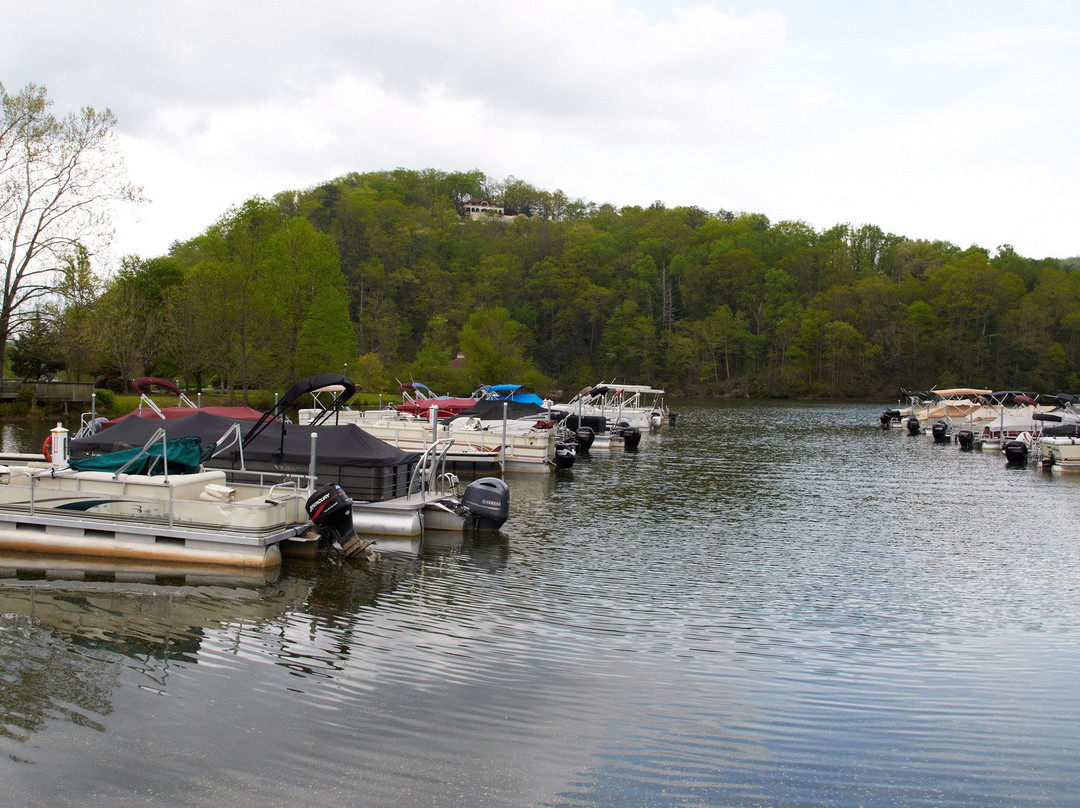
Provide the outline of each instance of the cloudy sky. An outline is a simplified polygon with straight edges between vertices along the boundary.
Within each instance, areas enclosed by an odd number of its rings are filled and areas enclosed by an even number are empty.
[[[0,0],[6,34],[0,52],[0,81],[12,94],[30,82],[45,85],[59,115],[85,105],[113,110],[130,180],[142,186],[151,203],[118,219],[116,252],[158,256],[173,240],[194,237],[233,206],[255,196],[309,187],[346,173],[391,169],[480,170],[497,181],[512,176],[590,202],[645,206],[654,202],[763,213],[773,220],[803,220],[819,230],[841,222],[875,224],[893,234],[995,248],[1005,242],[1029,257],[1080,255],[1080,4],[1069,0],[867,0],[663,2],[656,0],[546,0],[538,3],[332,0],[305,4],[267,0],[160,2]]]

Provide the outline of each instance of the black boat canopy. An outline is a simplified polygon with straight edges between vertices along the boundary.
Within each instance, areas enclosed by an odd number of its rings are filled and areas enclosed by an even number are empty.
[[[206,464],[213,467],[215,458],[239,459],[239,448],[221,440],[231,427],[238,426],[244,441],[244,460],[275,462],[304,465],[310,462],[312,432],[317,434],[316,450],[320,464],[363,467],[387,467],[415,463],[418,458],[416,453],[404,452],[351,425],[287,425],[280,421],[268,422],[258,435],[252,435],[253,422],[235,420],[198,411],[187,418],[163,421],[145,419],[132,414],[92,436],[71,440],[70,447],[73,457],[110,452],[115,449],[144,445],[158,429],[164,429],[168,439],[190,436],[199,436],[204,447],[220,441],[220,448]]]
[[[505,406],[506,418],[510,420],[533,417],[546,417],[547,410],[539,405],[532,403],[507,400],[482,400],[458,414],[455,418],[476,418],[480,420],[502,420]]]
[[[326,420],[328,416],[345,405],[355,393],[355,385],[342,374],[334,373],[326,373],[304,379],[294,383],[278,402],[259,419],[245,440],[253,439],[265,430],[269,424],[282,419],[285,413],[302,395],[319,391],[331,391],[336,393],[335,398],[327,407],[311,424],[316,425]]]

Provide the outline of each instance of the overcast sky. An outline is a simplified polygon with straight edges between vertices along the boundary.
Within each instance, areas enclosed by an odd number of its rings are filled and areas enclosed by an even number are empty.
[[[159,256],[173,240],[195,237],[230,208],[252,197],[316,185],[345,173],[393,169],[480,170],[497,181],[513,176],[540,188],[615,207],[653,203],[763,213],[773,221],[802,220],[819,230],[838,223],[873,224],[899,235],[995,248],[1007,242],[1028,257],[1080,255],[1080,4],[1069,0],[888,0],[661,3],[650,0],[558,0],[470,3],[423,0],[287,3],[274,0],[147,2],[108,0],[28,3],[0,0],[5,36],[0,51],[0,82],[13,94],[30,82],[45,85],[58,115],[86,105],[113,110],[130,179],[152,199],[134,217],[119,218],[116,252]]]

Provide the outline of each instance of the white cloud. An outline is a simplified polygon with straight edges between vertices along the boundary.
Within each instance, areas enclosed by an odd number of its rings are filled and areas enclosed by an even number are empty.
[[[49,27],[41,26],[39,7],[17,6],[7,14],[6,26],[19,32],[0,54],[0,76],[10,91],[30,81],[46,84],[59,112],[87,104],[115,110],[131,177],[154,200],[136,225],[122,224],[118,251],[157,254],[173,240],[191,237],[248,197],[312,185],[352,171],[404,168],[479,169],[498,180],[510,175],[590,201],[645,205],[653,201],[762,212],[774,219],[800,218],[822,227],[841,221],[871,221],[908,236],[1014,243],[1022,253],[1077,254],[1080,246],[1058,211],[1077,209],[1073,132],[1077,130],[1076,46],[1080,23],[1072,5],[980,3],[977,17],[926,2],[908,10],[830,3],[807,5],[777,0],[771,12],[705,2],[683,7],[643,0],[554,0],[548,3],[465,6],[430,0],[406,3],[326,2],[303,8],[277,0],[183,5],[69,2],[52,3]],[[1035,187],[1046,211],[1037,217],[982,214],[988,197],[1028,199]]]

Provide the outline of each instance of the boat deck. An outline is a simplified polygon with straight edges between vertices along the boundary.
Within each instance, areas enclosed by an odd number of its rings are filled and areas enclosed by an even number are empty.
[[[293,485],[268,488],[227,482],[224,472],[214,471],[166,477],[48,469],[32,467],[9,468],[0,478],[0,549],[22,552],[67,553],[103,557],[246,566],[271,566],[281,563],[279,543],[310,528],[304,507],[306,492]]]

